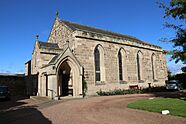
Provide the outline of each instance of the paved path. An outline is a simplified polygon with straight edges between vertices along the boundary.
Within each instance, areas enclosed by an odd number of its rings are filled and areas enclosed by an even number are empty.
[[[167,115],[162,115],[158,113],[148,112],[137,110],[127,108],[127,104],[136,100],[144,99],[149,97],[149,95],[135,95],[117,96],[95,97],[90,98],[86,99],[72,100],[64,102],[48,107],[40,109],[40,110],[45,117],[53,123],[56,124],[186,124],[186,118],[179,117]]]

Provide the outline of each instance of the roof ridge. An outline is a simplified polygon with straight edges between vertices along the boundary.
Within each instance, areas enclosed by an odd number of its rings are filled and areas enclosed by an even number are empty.
[[[66,24],[68,26],[73,30],[77,30],[86,31],[92,32],[100,34],[103,34],[109,36],[121,38],[128,38],[130,40],[134,40],[134,42],[140,43],[153,46],[156,47],[161,48],[161,47],[145,41],[143,41],[133,36],[128,35],[119,33],[117,32],[115,32],[108,30],[103,29],[94,27],[92,26],[85,25],[76,23],[65,20],[60,20],[60,22],[62,22]],[[86,29],[87,28],[89,29]]]
[[[48,48],[59,49],[59,47],[58,43],[54,43],[48,42],[38,41],[39,48]]]
[[[79,23],[72,22],[65,20],[61,20],[61,22],[65,22],[77,25],[86,27],[100,30],[105,31],[111,33],[125,36],[133,38],[137,40],[140,40],[141,42],[141,40],[133,36],[128,35],[117,32],[116,32],[109,30],[104,29],[91,26],[82,24],[77,24]],[[74,25],[73,27],[75,28]],[[76,27],[76,29],[77,29],[77,28]]]
[[[43,41],[38,41],[40,43],[44,43],[53,44],[57,44],[59,43],[55,43]]]

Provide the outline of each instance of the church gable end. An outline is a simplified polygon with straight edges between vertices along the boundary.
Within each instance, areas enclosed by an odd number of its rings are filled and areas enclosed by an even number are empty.
[[[52,27],[48,40],[49,43],[57,43],[61,49],[62,47],[63,49],[63,47],[67,40],[69,40],[73,31],[67,26],[58,19],[58,18],[57,16]]]
[[[40,52],[38,40],[38,36],[36,36],[36,40],[32,55],[31,64],[31,73],[33,74],[37,74],[38,72],[40,57],[39,59],[40,53]]]

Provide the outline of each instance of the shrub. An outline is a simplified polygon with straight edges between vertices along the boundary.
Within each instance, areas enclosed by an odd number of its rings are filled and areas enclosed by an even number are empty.
[[[106,91],[102,91],[101,89],[98,91],[96,93],[101,96],[105,96],[118,95],[133,94],[149,93],[156,92],[165,92],[166,90],[167,89],[163,86],[159,87],[155,87],[140,89],[126,89],[128,90],[122,89],[118,89]]]
[[[86,80],[83,78],[82,85],[83,93],[83,97],[85,97],[88,89]]]
[[[116,95],[120,95],[131,94],[135,94],[142,93],[142,91],[138,89],[131,89],[127,90],[121,89],[116,89],[112,91],[112,90],[107,91],[103,91],[100,89],[101,90],[96,92],[96,93],[101,96],[105,96]]]
[[[182,74],[177,74],[175,77],[177,81],[178,79],[180,84],[181,83],[183,88],[186,89],[186,73],[180,73]]]

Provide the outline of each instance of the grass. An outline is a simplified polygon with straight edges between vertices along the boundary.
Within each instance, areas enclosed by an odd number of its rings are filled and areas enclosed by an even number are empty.
[[[128,104],[128,107],[131,108],[144,110],[152,112],[156,112],[161,113],[162,110],[169,110],[171,115],[186,117],[186,101],[184,100],[179,99],[175,98],[156,98],[152,99],[140,100],[133,103]]]
[[[186,93],[186,89],[185,89],[181,90],[181,91]]]

